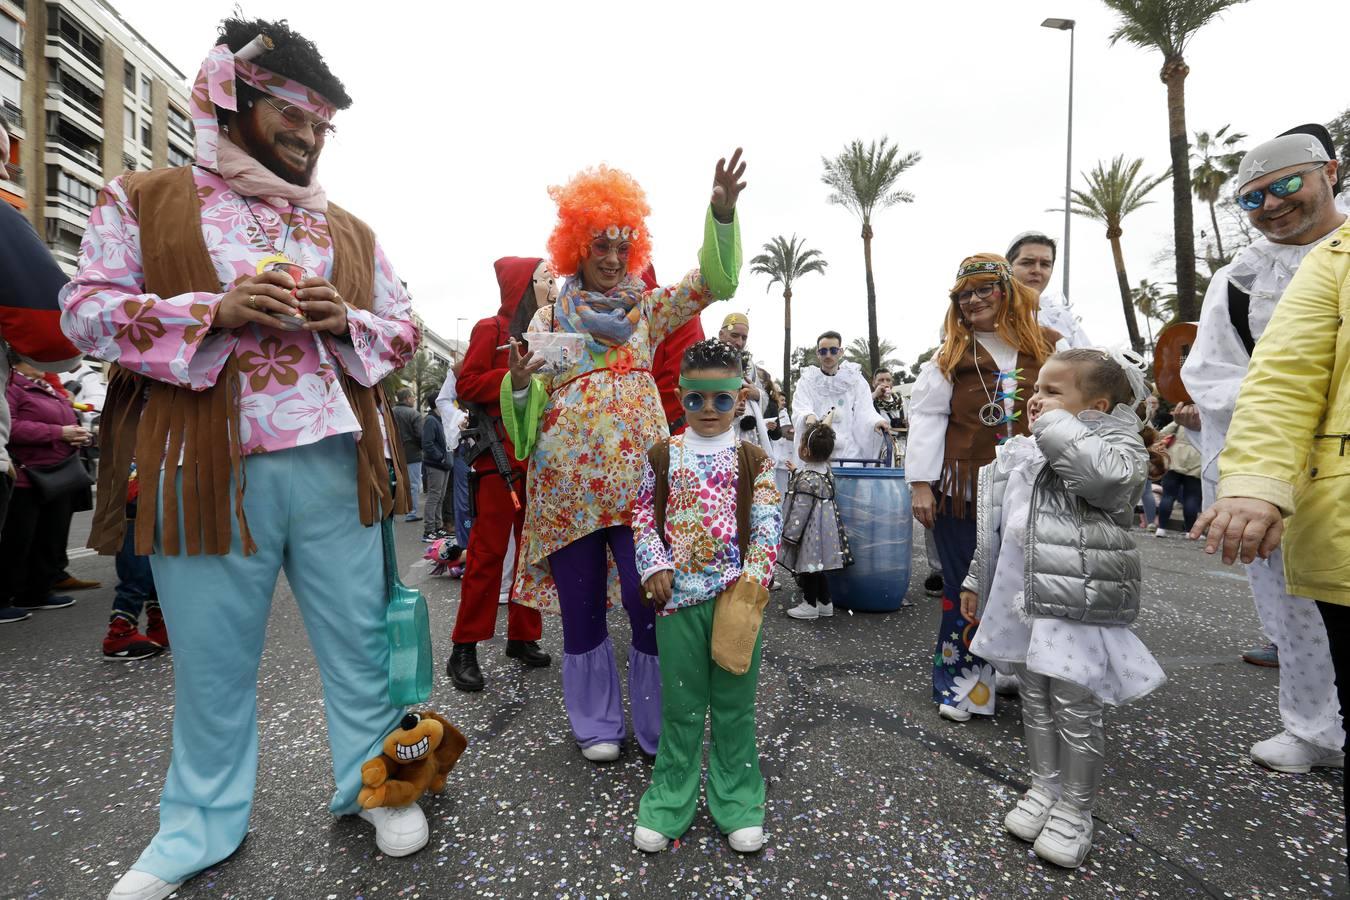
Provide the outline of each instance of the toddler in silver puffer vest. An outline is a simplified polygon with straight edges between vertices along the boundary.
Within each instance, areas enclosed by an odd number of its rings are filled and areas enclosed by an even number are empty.
[[[1124,355],[1094,348],[1056,352],[1043,366],[1027,406],[1032,437],[1014,437],[998,448],[997,460],[981,469],[977,497],[977,550],[961,594],[963,616],[980,621],[970,652],[1012,667],[1018,675],[1032,786],[1005,818],[1007,831],[1034,844],[1035,854],[1057,865],[1076,869],[1090,851],[1093,831],[1092,808],[1104,765],[1104,704],[1118,705],[1148,694],[1166,679],[1161,667],[1129,628],[1139,609],[1142,564],[1128,529],[1146,480],[1150,451],[1137,412],[1148,392],[1139,364]]]

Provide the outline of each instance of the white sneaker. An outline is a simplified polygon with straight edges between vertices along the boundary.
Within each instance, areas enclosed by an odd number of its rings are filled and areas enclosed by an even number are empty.
[[[1044,827],[1032,846],[1036,856],[1061,867],[1073,869],[1081,865],[1091,848],[1093,832],[1093,822],[1090,815],[1086,815],[1061,801],[1055,804],[1051,809]]]
[[[1163,527],[1158,527],[1155,533],[1155,537],[1160,538],[1164,538],[1168,537],[1168,531]]]
[[[995,694],[1002,696],[1017,696],[1020,690],[1020,682],[1018,676],[1013,673],[1006,674],[999,672],[995,672]]]
[[[943,703],[938,705],[938,713],[941,717],[954,722],[966,722],[970,720],[973,714],[970,711],[948,704]]]
[[[168,897],[181,886],[181,883],[169,883],[146,872],[131,869],[121,878],[108,894],[107,900],[161,900]]]
[[[735,830],[728,834],[729,846],[738,853],[755,853],[762,849],[764,842],[764,834],[762,826],[752,826]]]
[[[591,762],[611,762],[617,760],[620,754],[620,748],[617,743],[601,742],[581,749],[582,756]]]
[[[799,605],[788,610],[787,615],[792,618],[802,620],[812,620],[818,618],[819,614],[817,604],[802,601]]]
[[[666,850],[670,842],[665,836],[654,830],[639,825],[634,828],[633,843],[636,848],[645,853],[657,853]]]
[[[1305,774],[1315,767],[1343,769],[1345,756],[1342,752],[1325,749],[1302,739],[1284,730],[1278,735],[1253,745],[1250,752],[1252,760],[1257,764],[1277,772],[1296,774]]]
[[[817,604],[816,608],[818,617],[832,617],[834,614],[834,607],[832,601],[831,603]]]
[[[378,807],[359,811],[358,816],[376,828],[376,843],[379,850],[387,856],[400,857],[409,855],[423,848],[429,840],[429,830],[424,813],[417,803],[401,807]]]
[[[1007,813],[1004,822],[1005,830],[1026,842],[1034,842],[1040,834],[1046,823],[1051,809],[1058,799],[1043,788],[1033,787],[1020,798],[1014,808]]]

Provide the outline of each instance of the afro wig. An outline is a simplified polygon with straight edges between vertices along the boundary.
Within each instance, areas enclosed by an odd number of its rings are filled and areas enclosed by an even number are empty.
[[[632,229],[631,251],[627,261],[627,273],[636,275],[647,267],[651,254],[651,242],[645,221],[650,211],[643,189],[629,174],[602,165],[579,172],[566,185],[549,187],[549,194],[558,206],[558,219],[547,243],[552,269],[561,276],[576,275],[583,258],[589,255],[592,240],[613,227]]]
[[[340,110],[350,108],[352,101],[342,82],[332,73],[323,57],[312,41],[291,30],[286,20],[269,21],[261,19],[249,20],[233,17],[220,22],[217,41],[226,43],[232,51],[238,52],[259,34],[264,34],[273,41],[274,48],[258,57],[255,62],[260,66],[303,85],[320,94]],[[258,96],[258,91],[239,82],[241,100]]]

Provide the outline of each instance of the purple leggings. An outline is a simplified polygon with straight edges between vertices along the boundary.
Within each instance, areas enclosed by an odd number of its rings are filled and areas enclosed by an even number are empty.
[[[606,618],[607,572],[606,546],[614,556],[620,580],[622,604],[630,619],[633,647],[649,656],[657,654],[654,610],[642,603],[632,530],[625,525],[598,530],[549,555],[551,572],[558,589],[565,653],[579,655],[592,651],[608,637]]]
[[[620,579],[622,603],[630,619],[633,640],[628,655],[628,683],[634,733],[641,748],[650,756],[657,753],[661,728],[661,693],[654,611],[642,603],[632,530],[624,525],[596,531],[549,555],[550,568],[558,589],[564,644],[562,674],[564,701],[576,741],[582,748],[601,743],[621,743],[625,736],[622,695],[615,656],[607,627],[607,547],[615,559]]]

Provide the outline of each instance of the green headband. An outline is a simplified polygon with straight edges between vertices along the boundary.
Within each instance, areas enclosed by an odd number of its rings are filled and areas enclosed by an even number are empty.
[[[740,390],[744,383],[741,377],[713,378],[688,378],[682,375],[679,379],[679,384],[681,388],[688,391],[709,392],[736,392]]]
[[[1009,277],[1011,273],[1007,263],[986,260],[969,263],[960,267],[957,276],[958,281],[969,276],[979,274],[995,274],[1001,277]]]

